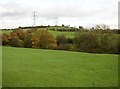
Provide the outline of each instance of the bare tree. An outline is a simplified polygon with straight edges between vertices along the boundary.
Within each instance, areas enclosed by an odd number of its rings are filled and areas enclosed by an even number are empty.
[[[97,25],[96,24],[95,29],[104,30],[109,30],[111,28],[109,26],[104,24],[99,24],[101,25]]]

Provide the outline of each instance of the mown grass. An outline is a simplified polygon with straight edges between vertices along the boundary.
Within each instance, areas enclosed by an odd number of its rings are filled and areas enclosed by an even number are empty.
[[[110,54],[94,54],[78,52],[62,51],[54,50],[50,50],[22,48],[4,47],[3,48],[3,79],[2,84],[3,82],[3,87],[113,87],[118,86],[118,55]]]

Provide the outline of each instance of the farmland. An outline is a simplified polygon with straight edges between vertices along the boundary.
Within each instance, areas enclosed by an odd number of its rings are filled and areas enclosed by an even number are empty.
[[[55,37],[59,35],[64,35],[69,38],[69,37],[72,38],[74,37],[75,33],[76,32],[63,32],[55,31],[51,31],[49,30],[50,33]],[[0,34],[10,34],[11,31],[12,33],[12,30],[4,30],[0,32]],[[28,29],[27,30],[25,29],[22,30],[27,31]]]
[[[97,54],[78,52],[63,51],[53,50],[34,49],[30,48],[23,48],[5,47],[3,45],[3,65],[3,79],[2,83],[3,87],[114,87],[118,85],[118,55],[112,54]]]
[[[9,33],[13,31],[11,30],[4,30],[0,32],[1,35],[1,33],[4,34],[11,34]]]
[[[120,40],[120,25],[116,23],[117,19],[120,15],[120,7],[120,2],[117,0],[109,0],[111,1],[105,0],[28,0],[1,0],[0,7],[0,68],[0,88],[4,89],[33,88],[57,88],[55,89],[62,88],[71,88],[69,87],[76,88],[92,88],[90,89],[99,88],[106,88],[104,89],[111,88],[109,89],[119,88],[119,72]],[[118,19],[118,23],[119,23],[120,19]]]
[[[59,35],[64,35],[69,38],[69,37],[72,38],[74,37],[75,33],[76,32],[65,32],[53,31],[48,31],[55,37]]]

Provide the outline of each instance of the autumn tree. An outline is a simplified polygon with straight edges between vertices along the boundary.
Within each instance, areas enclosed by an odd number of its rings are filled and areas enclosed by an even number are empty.
[[[56,40],[53,35],[52,37],[52,33],[51,35],[47,30],[43,29],[45,30],[37,30],[33,35],[31,40],[32,42],[32,48],[42,48],[47,49],[48,48],[52,49],[56,47]]]
[[[17,45],[15,46],[22,47],[27,47],[25,48],[30,47],[31,47],[31,37],[28,32],[24,31],[20,28],[19,28],[15,30],[12,30],[14,31],[10,33],[11,37],[11,45],[13,46]]]
[[[3,34],[2,37],[2,45],[9,45],[10,44],[10,40],[11,38],[9,34]]]
[[[9,34],[13,35],[13,34],[17,36],[18,36],[18,38],[24,41],[25,39],[28,35],[29,34],[25,31],[24,31],[20,28],[16,29],[18,30],[12,30],[14,31]]]
[[[10,45],[14,47],[24,47],[24,41],[17,38],[12,38],[10,42]]]

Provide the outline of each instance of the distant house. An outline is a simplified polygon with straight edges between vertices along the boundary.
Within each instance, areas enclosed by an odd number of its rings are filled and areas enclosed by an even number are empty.
[[[67,26],[63,26],[66,28],[70,28],[70,25],[65,25]]]

